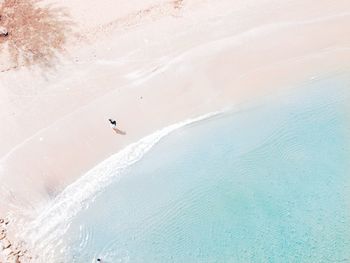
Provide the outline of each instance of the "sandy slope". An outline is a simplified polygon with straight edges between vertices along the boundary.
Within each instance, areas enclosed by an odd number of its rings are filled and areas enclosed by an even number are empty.
[[[350,70],[350,1],[321,0],[316,6],[312,0],[279,1],[258,0],[250,1],[185,1],[143,0],[55,1],[51,0],[46,3],[55,3],[70,10],[71,19],[74,23],[74,33],[70,37],[64,53],[53,69],[47,70],[35,67],[4,71],[0,75],[0,114],[1,118],[0,141],[0,215],[10,212],[35,216],[46,203],[66,186],[98,163],[128,144],[160,128],[184,119],[227,107],[237,107],[241,104],[293,86],[323,73]],[[126,136],[116,135],[109,127],[107,121],[109,117],[117,119],[119,127],[127,132]],[[2,60],[1,67],[6,68],[6,60]]]

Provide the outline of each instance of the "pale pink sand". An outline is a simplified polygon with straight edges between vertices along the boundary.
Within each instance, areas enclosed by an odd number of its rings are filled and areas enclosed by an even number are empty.
[[[0,141],[0,216],[10,212],[17,216],[26,215],[33,219],[51,198],[98,163],[127,145],[165,126],[185,119],[228,107],[237,108],[242,104],[292,87],[328,72],[350,70],[350,2],[341,0],[324,0],[316,2],[311,0],[279,1],[197,1],[185,0],[181,9],[173,8],[171,1],[144,0],[132,1],[110,0],[88,1],[50,1],[69,8],[79,36],[72,36],[66,54],[56,69],[44,73],[39,69],[7,71],[0,74],[0,114],[1,118]],[[118,127],[128,133],[124,136],[115,134],[106,122],[109,117],[117,119]]]

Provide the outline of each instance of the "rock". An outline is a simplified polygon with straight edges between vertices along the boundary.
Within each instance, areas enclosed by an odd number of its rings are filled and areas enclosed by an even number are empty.
[[[0,218],[0,224],[2,224],[6,221],[4,219]]]
[[[8,32],[6,28],[2,27],[0,27],[0,37],[4,37],[8,36]]]
[[[17,248],[15,249],[12,250],[12,251],[14,255],[20,255],[22,253],[21,249]]]
[[[12,243],[11,245],[11,242],[6,238],[1,241],[3,246],[3,249],[7,249],[7,248],[11,247]]]
[[[9,256],[7,260],[8,260],[9,263],[20,263],[19,258],[19,256],[17,255],[12,255],[10,256]]]
[[[7,257],[11,255],[12,254],[12,250],[10,248],[6,248],[8,249],[5,249],[2,251],[3,255]]]
[[[2,239],[6,238],[6,232],[4,231],[0,231],[0,240],[4,240]]]

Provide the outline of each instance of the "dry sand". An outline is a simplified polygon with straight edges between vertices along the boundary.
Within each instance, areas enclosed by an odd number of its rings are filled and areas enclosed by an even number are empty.
[[[46,55],[48,59],[54,59],[50,66],[35,63],[15,65],[9,54],[0,57],[0,114],[1,118],[0,141],[0,215],[4,216],[10,212],[16,218],[24,216],[34,218],[55,195],[95,165],[132,142],[165,126],[191,117],[226,108],[238,108],[243,104],[296,86],[317,76],[350,70],[350,1],[321,0],[316,3],[310,0],[278,1],[263,0],[185,1],[145,0],[130,1],[122,0],[61,1],[47,0],[38,4],[43,7],[51,3],[65,11],[66,38],[52,56]],[[108,125],[107,118],[115,118],[120,129],[125,131],[126,135],[115,134]],[[36,47],[51,43],[42,41]]]

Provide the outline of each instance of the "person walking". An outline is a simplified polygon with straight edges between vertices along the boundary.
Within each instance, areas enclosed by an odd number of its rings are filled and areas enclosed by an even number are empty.
[[[115,120],[111,119],[108,119],[109,123],[110,123],[110,127],[113,129],[116,134],[122,135],[126,135],[126,132],[121,130],[117,128],[117,124]]]
[[[112,119],[108,119],[110,123],[111,128],[114,130],[116,129],[116,121]]]

